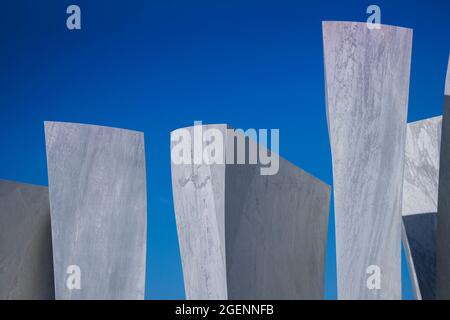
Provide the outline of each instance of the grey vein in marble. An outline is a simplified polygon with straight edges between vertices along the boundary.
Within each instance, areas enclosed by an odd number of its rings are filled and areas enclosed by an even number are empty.
[[[53,265],[52,258],[52,245],[50,225],[50,213],[48,195],[48,189],[44,187],[0,180],[0,300],[11,299],[24,299],[43,300],[54,299]]]
[[[280,168],[278,174],[270,176],[261,176],[259,165],[240,165],[226,164],[201,165],[171,164],[172,184],[175,210],[182,262],[186,294],[187,299],[323,299],[323,287],[330,190],[328,186],[280,157]],[[225,135],[226,125],[206,125],[202,128],[217,128]],[[247,139],[248,144],[254,143]],[[192,127],[186,129],[192,132]]]
[[[45,122],[45,128],[52,230],[54,249],[54,266],[56,299],[144,299],[146,260],[146,226],[147,222],[146,193],[146,178],[144,140],[143,133],[133,131],[89,125],[54,122]],[[75,265],[81,268],[81,289],[71,289],[65,284],[68,278],[67,267]]]
[[[444,109],[442,127],[440,162],[439,181],[438,212],[437,251],[437,299],[450,299],[450,58],[447,70],[446,86],[444,93]]]
[[[338,287],[338,299],[401,299],[401,223],[403,166],[411,57],[412,31],[408,29],[382,25],[380,30],[368,30],[366,23],[346,22],[324,22],[323,27],[327,112],[328,125],[332,155],[334,188]],[[373,264],[381,269],[381,288],[369,289],[367,285],[368,269]]]

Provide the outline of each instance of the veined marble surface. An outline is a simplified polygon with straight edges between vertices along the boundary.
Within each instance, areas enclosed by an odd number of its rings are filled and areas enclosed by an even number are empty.
[[[133,131],[90,125],[54,122],[45,122],[45,131],[49,184],[52,233],[53,241],[56,299],[143,299],[145,286],[146,254],[146,230],[147,218],[144,137],[142,133]],[[65,284],[69,278],[68,269],[71,265],[79,266],[81,273],[81,289],[71,289]]]
[[[439,176],[439,164],[442,122],[442,116],[409,123],[407,127],[403,189],[403,217],[404,231],[402,235],[407,257],[409,270],[411,277],[416,299],[423,299],[430,300],[435,299],[436,283],[436,243],[438,188]]]
[[[224,300],[228,299],[226,273],[224,224],[225,208],[225,164],[219,164],[208,165],[202,164],[177,164],[171,163],[172,184],[175,214],[182,261],[186,298],[190,300],[207,299]],[[203,125],[202,130],[217,129],[225,136],[227,125]],[[187,130],[192,137],[195,127],[189,127],[176,130],[171,133],[172,137],[182,130]],[[195,155],[196,150],[192,149],[192,159],[200,154]],[[171,143],[172,148],[177,141]]]
[[[404,152],[411,58],[412,30],[398,27],[382,25],[380,30],[369,30],[366,23],[348,22],[323,22],[323,36],[325,65],[327,116],[333,163],[334,197],[335,211],[338,288],[338,299],[401,299],[401,219]],[[379,267],[381,274],[381,285],[379,289],[368,289],[367,282],[371,265]]]
[[[48,195],[48,189],[44,187],[25,184],[9,181],[0,180],[0,300],[15,300],[20,299],[45,300],[54,299],[53,265],[52,258],[52,245],[50,225],[50,213]]]
[[[440,159],[439,184],[438,209],[437,253],[437,299],[450,299],[450,58],[449,60],[444,98],[444,110],[442,128],[441,148]]]
[[[405,153],[405,162],[403,187],[402,216],[415,214],[437,212],[438,181],[439,179],[439,163],[441,136],[442,116],[437,116],[429,119],[408,123],[407,127]]]
[[[238,165],[228,164],[198,165],[172,164],[172,184],[176,218],[181,253],[186,294],[188,299],[323,299],[325,256],[330,198],[330,187],[287,161],[281,158],[279,172],[271,176],[261,176],[259,165],[242,164]],[[214,128],[219,130],[225,135],[226,125],[204,125],[203,129]],[[193,127],[185,129],[192,133]],[[248,145],[255,143],[247,139]],[[171,134],[177,134],[178,129]]]

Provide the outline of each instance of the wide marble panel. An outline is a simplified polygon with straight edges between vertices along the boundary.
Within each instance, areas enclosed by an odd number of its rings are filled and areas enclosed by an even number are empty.
[[[90,125],[55,122],[46,122],[45,126],[52,232],[53,241],[56,299],[143,299],[145,286],[147,206],[146,199],[146,176],[144,142],[143,133],[134,131]]]

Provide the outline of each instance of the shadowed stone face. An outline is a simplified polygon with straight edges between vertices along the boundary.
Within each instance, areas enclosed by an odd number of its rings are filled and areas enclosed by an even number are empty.
[[[411,55],[412,31],[408,29],[382,25],[380,29],[370,30],[365,23],[345,22],[323,22],[323,29],[328,127],[332,152],[336,229],[338,292],[339,299],[401,299],[401,278],[400,261],[403,166]],[[368,285],[371,274],[379,279],[379,285]]]
[[[435,299],[436,283],[436,241],[437,217],[437,213],[425,213],[421,214],[409,215],[403,217],[404,231],[404,238],[410,273],[413,279],[412,283],[415,291],[416,299],[432,300]]]
[[[50,224],[50,212],[48,198],[48,188],[0,180],[0,300],[11,299],[54,299],[53,267],[52,256],[52,246]]]
[[[144,142],[143,133],[126,130],[96,126],[66,123],[46,122],[45,127],[52,227],[54,249],[55,285],[57,299],[143,299],[145,284],[146,239],[146,183]]]
[[[438,210],[437,261],[437,299],[450,299],[450,211],[450,126],[450,58],[449,60],[446,82],[444,100],[444,108],[442,128],[441,148],[440,159],[439,186]]]
[[[280,165],[278,173],[274,175],[261,175],[260,166],[256,164],[172,164],[172,184],[176,219],[181,253],[186,294],[188,299],[323,299],[323,294],[326,239],[327,235],[330,189],[327,185],[280,157]],[[204,125],[203,130],[214,128],[220,130],[225,137],[226,125]],[[251,140],[247,139],[247,146],[256,144]],[[192,128],[185,128],[192,132]]]
[[[439,168],[439,157],[441,138],[442,116],[432,118],[414,122],[407,125],[403,190],[403,208],[402,212],[404,229],[403,238],[408,264],[416,299],[435,299],[436,271],[436,249],[437,211]]]

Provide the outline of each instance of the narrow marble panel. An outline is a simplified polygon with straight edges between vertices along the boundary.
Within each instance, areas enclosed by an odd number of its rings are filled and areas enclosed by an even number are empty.
[[[403,171],[412,41],[412,33],[410,29],[382,25],[380,29],[369,30],[366,23],[346,22],[323,22],[323,34],[325,65],[327,115],[333,166],[338,288],[338,299],[401,299],[401,220]]]
[[[449,58],[444,98],[444,106],[441,143],[440,163],[439,182],[438,212],[437,251],[437,299],[441,299],[450,300],[450,60]]]
[[[330,187],[280,157],[280,168],[276,175],[260,175],[260,166],[255,164],[215,164],[191,165],[174,163],[172,153],[172,187],[183,268],[186,295],[188,299],[323,299],[323,294],[326,244],[330,198]],[[191,127],[172,131],[172,147],[180,142],[180,130],[194,131]],[[225,135],[226,125],[204,125],[202,129],[216,128],[229,140],[230,135]],[[247,139],[246,144],[256,144]]]
[[[428,300],[435,299],[436,283],[436,235],[439,168],[439,163],[441,136],[442,116],[432,118],[414,122],[408,124],[406,138],[402,210],[404,230],[402,236],[406,251],[409,269],[416,300]]]
[[[0,300],[10,300],[22,299],[45,300],[54,299],[53,265],[52,256],[52,245],[50,225],[50,212],[48,196],[48,189],[44,187],[0,180]]]
[[[142,133],[133,131],[89,125],[54,122],[45,122],[45,131],[48,169],[54,261],[56,299],[143,299],[145,284],[146,240],[147,211],[146,204],[146,183],[144,138]]]
[[[194,157],[202,157],[202,149],[191,149],[191,164],[174,164],[173,156],[171,167],[174,205],[183,270],[186,298],[190,300],[207,299],[224,300],[228,298],[226,280],[225,243],[224,229],[225,203],[225,164],[193,164]],[[171,133],[171,148],[182,141],[184,133],[194,137],[194,127],[189,127],[176,130]],[[202,131],[210,129],[217,129],[225,136],[226,125],[195,126]],[[200,145],[205,146],[203,140]]]
[[[414,122],[408,124],[406,138],[402,210],[404,229],[402,236],[407,255],[408,265],[416,300],[428,300],[435,299],[436,283],[436,235],[439,168],[439,163],[441,136],[442,116],[432,118]]]

